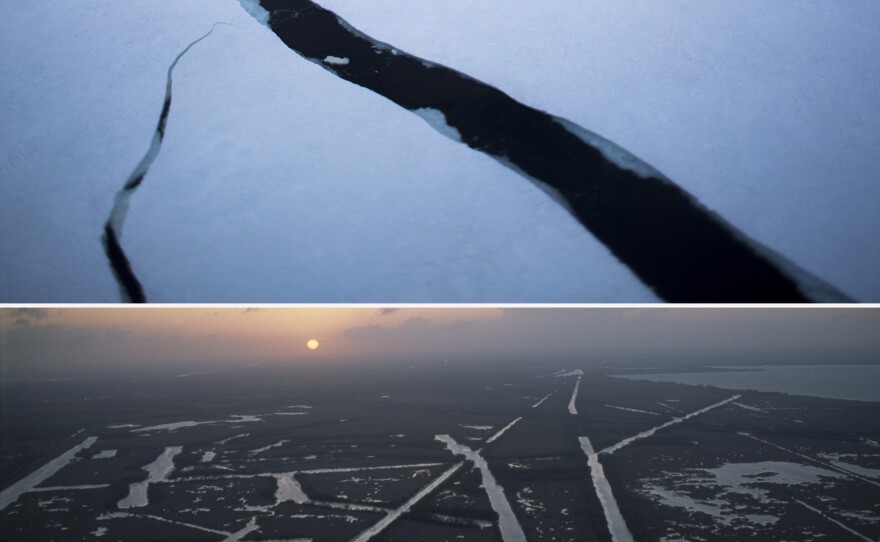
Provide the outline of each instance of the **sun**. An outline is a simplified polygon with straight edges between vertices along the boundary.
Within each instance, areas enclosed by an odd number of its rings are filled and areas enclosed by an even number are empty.
[[[319,347],[320,343],[315,339],[310,339],[306,344],[307,347],[311,350],[315,350]]]

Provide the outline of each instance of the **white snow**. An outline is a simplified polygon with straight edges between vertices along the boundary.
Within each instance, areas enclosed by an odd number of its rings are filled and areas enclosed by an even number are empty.
[[[512,427],[517,423],[522,420],[522,417],[518,417],[509,423],[489,438],[486,440],[486,444],[490,444],[499,438]]]
[[[631,408],[608,404],[604,404],[605,407],[625,411],[646,414],[658,416],[661,415],[655,412]]]
[[[468,425],[460,424],[460,427],[481,431],[487,431],[491,430],[494,426],[480,425]]]
[[[282,446],[290,440],[282,440],[272,444],[256,449],[250,451],[250,453],[254,454],[263,452],[274,448]]]
[[[582,376],[580,374],[577,379],[576,383],[573,389],[572,394],[570,401],[568,405],[568,410],[570,414],[575,415],[577,414],[576,403],[577,396]]]
[[[604,469],[599,459],[599,454],[595,452],[588,437],[579,437],[580,445],[588,460],[591,476],[596,493],[602,507],[613,542],[633,542],[633,537],[621,513],[608,480],[605,476]]]
[[[223,542],[239,542],[246,536],[250,533],[254,531],[260,529],[256,522],[257,517],[253,517],[248,523],[245,527],[238,531],[230,534]]]
[[[449,125],[446,120],[445,114],[441,111],[431,108],[420,108],[412,111],[426,121],[434,129],[441,134],[456,142],[461,142],[461,136],[457,129]]]
[[[323,59],[324,64],[334,65],[338,65],[342,66],[350,64],[350,59],[346,57],[340,57],[329,55]]]
[[[533,403],[532,408],[536,408],[542,404],[550,397],[554,394],[556,390],[554,390],[554,391],[548,394],[544,397],[534,404]]]
[[[82,442],[37,469],[0,492],[0,511],[17,501],[21,495],[31,490],[49,478],[68,464],[81,450],[89,448],[97,441],[97,437],[88,437]]]
[[[736,395],[680,417],[677,417],[663,424],[641,432],[636,435],[624,439],[619,442],[600,451],[599,453],[612,454],[635,441],[649,437],[658,431],[668,427],[685,421],[691,418],[702,414],[736,400],[741,395]]]
[[[467,446],[457,443],[450,435],[436,435],[435,440],[442,442],[446,445],[447,449],[455,455],[460,455],[471,461],[481,474],[482,483],[493,509],[499,516],[499,528],[503,542],[525,542],[526,538],[518,521],[510,506],[503,489],[492,474],[485,459],[481,456],[479,451],[475,451]]]
[[[760,408],[749,405],[744,404],[740,402],[732,402],[732,404],[740,408],[747,410],[758,412],[766,412],[765,410]]]
[[[162,454],[159,455],[155,461],[143,467],[148,473],[147,478],[143,481],[130,484],[129,491],[129,495],[118,502],[116,507],[123,509],[138,507],[143,507],[149,505],[148,494],[148,488],[150,484],[164,481],[174,469],[173,457],[182,452],[182,447],[177,446],[173,447],[166,447]]]
[[[115,457],[117,453],[117,449],[106,449],[108,450],[103,450],[98,453],[91,458],[93,459],[102,459],[111,458]]]
[[[292,501],[301,504],[309,502],[309,498],[302,489],[301,485],[295,478],[295,473],[283,473],[285,474],[276,475],[277,487],[275,495],[276,501],[276,505],[286,501]]]
[[[239,0],[242,7],[248,13],[252,16],[261,24],[268,25],[270,17],[270,13],[261,6],[259,0]]]
[[[132,432],[175,431],[179,429],[199,426],[202,425],[229,424],[246,423],[260,422],[264,421],[260,417],[251,415],[232,415],[228,420],[189,421],[175,422],[151,426],[132,430]]]
[[[215,444],[223,445],[229,442],[229,441],[237,439],[246,437],[250,435],[249,433],[243,433],[241,434],[237,434],[222,440],[216,442],[218,443]]]
[[[212,451],[205,451],[202,456],[200,460],[200,462],[205,463],[212,462],[216,455],[216,453]]]

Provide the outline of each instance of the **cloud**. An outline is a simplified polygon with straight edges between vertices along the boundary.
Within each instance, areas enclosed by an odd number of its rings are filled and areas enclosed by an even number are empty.
[[[9,315],[13,318],[21,318],[38,321],[43,320],[48,317],[49,313],[46,309],[36,308],[14,308],[9,310]]]
[[[396,337],[411,337],[415,334],[421,334],[427,331],[431,328],[430,320],[417,316],[408,319],[398,326],[389,327],[378,324],[370,324],[363,326],[348,328],[343,331],[343,336],[347,338],[364,340],[379,339],[384,339]]]
[[[469,329],[475,324],[474,320],[457,320],[445,326],[446,329],[453,330],[458,330]]]

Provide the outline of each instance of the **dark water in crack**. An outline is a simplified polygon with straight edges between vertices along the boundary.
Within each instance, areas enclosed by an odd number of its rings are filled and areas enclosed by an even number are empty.
[[[659,296],[670,302],[779,302],[846,301],[848,297],[742,234],[651,167],[615,145],[554,116],[517,102],[502,91],[448,68],[417,58],[362,34],[331,12],[308,0],[261,0],[261,4],[270,14],[269,27],[292,50],[346,80],[374,91],[410,111],[428,108],[443,112],[447,124],[457,130],[464,144],[489,155],[557,191],[575,217]],[[330,56],[349,60],[345,63],[323,61]]]

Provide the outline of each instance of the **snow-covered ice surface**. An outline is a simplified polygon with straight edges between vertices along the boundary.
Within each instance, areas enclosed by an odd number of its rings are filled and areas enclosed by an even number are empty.
[[[7,82],[0,90],[0,152],[1,250],[16,257],[3,259],[0,298],[5,301],[118,301],[118,290],[100,244],[103,222],[112,207],[114,194],[139,160],[154,131],[169,64],[177,53],[219,21],[228,22],[186,55],[175,69],[174,100],[162,149],[128,212],[123,245],[150,301],[383,301],[656,301],[655,296],[557,204],[511,170],[438,134],[420,118],[297,57],[235,1],[197,0],[156,4],[147,0],[116,3],[82,0],[46,8],[35,3],[0,7],[0,60]]]

